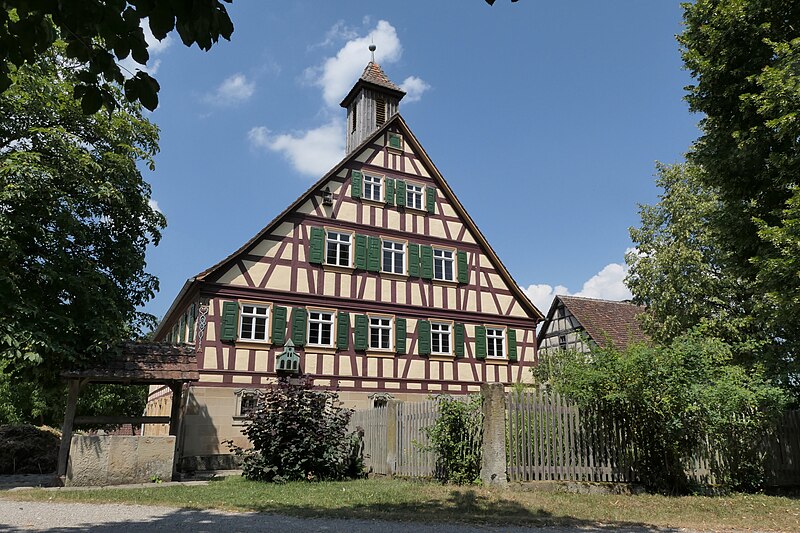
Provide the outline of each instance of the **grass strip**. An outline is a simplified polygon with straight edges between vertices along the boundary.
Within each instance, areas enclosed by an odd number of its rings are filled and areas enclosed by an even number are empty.
[[[353,518],[438,523],[507,524],[541,526],[545,525],[604,526],[612,528],[640,526],[677,527],[706,530],[754,529],[780,531],[800,531],[800,501],[794,498],[740,494],[719,497],[691,496],[569,494],[472,487],[457,487],[425,482],[384,479],[313,483],[297,482],[278,485],[253,482],[235,476],[201,486],[177,486],[122,490],[104,489],[81,491],[47,491],[39,489],[0,494],[2,498],[15,500],[153,505],[186,508],[265,512],[301,517]]]

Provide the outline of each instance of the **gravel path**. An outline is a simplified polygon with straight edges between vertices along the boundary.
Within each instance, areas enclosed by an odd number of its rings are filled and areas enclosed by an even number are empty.
[[[217,511],[109,504],[55,503],[0,500],[0,531],[43,531],[68,532],[88,530],[101,532],[138,531],[189,531],[198,533],[222,531],[226,533],[247,532],[258,532],[393,533],[398,532],[441,533],[481,533],[496,532],[521,533],[532,529],[519,527],[490,527],[442,524],[401,523],[369,520],[313,519],[254,513],[228,513]],[[600,531],[621,531],[638,532],[661,531],[684,532],[687,530],[674,530],[634,528],[624,530],[605,528],[574,528],[548,527],[537,530],[549,533]]]

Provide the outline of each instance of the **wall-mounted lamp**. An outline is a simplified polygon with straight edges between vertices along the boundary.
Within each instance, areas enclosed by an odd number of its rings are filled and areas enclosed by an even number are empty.
[[[333,204],[333,194],[328,186],[322,192],[322,201],[323,205],[328,206],[332,206]]]

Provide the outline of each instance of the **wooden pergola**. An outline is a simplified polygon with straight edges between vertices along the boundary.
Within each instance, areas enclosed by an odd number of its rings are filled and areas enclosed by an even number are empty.
[[[93,367],[66,371],[61,374],[68,381],[69,389],[58,459],[57,475],[61,477],[66,475],[73,426],[77,424],[111,425],[130,424],[169,424],[169,434],[176,437],[176,462],[180,448],[180,427],[182,415],[182,400],[184,384],[199,381],[199,374],[193,346],[152,343],[123,343],[118,349]],[[172,392],[172,403],[170,416],[151,416],[129,417],[107,416],[75,416],[78,399],[81,389],[90,383],[101,384],[136,385],[147,385],[160,384],[168,386]]]

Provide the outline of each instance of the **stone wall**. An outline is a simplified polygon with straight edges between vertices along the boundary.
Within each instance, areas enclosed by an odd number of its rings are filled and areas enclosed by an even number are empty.
[[[76,435],[72,437],[65,486],[99,486],[150,482],[158,479],[166,481],[171,480],[175,443],[175,436],[96,436]]]

